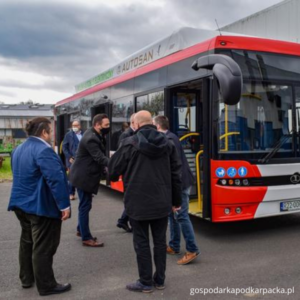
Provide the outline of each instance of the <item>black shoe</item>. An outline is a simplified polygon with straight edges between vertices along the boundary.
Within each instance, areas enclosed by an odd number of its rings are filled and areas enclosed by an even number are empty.
[[[67,283],[68,284],[57,284],[57,286],[50,290],[42,292],[39,292],[40,296],[45,296],[53,294],[58,294],[66,292],[70,290],[71,288],[71,284]]]
[[[22,284],[22,288],[27,289],[27,288],[31,288],[33,285],[33,281],[32,283],[24,284]]]
[[[156,283],[153,279],[153,285],[156,289],[160,290],[164,290],[165,289],[165,285],[164,284],[160,284]]]
[[[125,231],[130,233],[131,231],[132,233],[132,228],[130,228],[127,224],[119,223],[117,225],[118,228],[121,228],[125,230]]]

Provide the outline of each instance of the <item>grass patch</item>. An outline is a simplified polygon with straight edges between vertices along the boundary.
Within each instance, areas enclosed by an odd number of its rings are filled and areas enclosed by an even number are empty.
[[[11,157],[4,157],[5,160],[4,160],[2,164],[2,168],[0,168],[0,179],[6,179],[11,180],[12,179],[11,162]]]

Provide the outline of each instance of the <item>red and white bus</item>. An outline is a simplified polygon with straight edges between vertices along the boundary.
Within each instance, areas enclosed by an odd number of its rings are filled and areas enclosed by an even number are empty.
[[[170,119],[170,130],[179,135],[192,170],[197,178],[197,182],[192,189],[189,209],[191,214],[216,222],[246,220],[263,217],[288,214],[300,211],[300,138],[299,134],[300,114],[300,44],[246,36],[187,28],[183,28],[169,36],[135,53],[111,69],[77,86],[76,94],[57,103],[55,108],[56,120],[56,144],[60,144],[72,120],[80,119],[84,128],[91,126],[91,120],[96,113],[108,113],[112,126],[112,131],[108,140],[108,151],[115,147],[111,142],[114,132],[120,129],[122,122],[128,122],[131,114],[143,109],[149,110],[153,115],[164,114]],[[220,91],[219,81],[210,70],[204,69],[196,71],[191,67],[198,59],[210,55],[225,55],[237,63],[242,73],[243,81],[240,99],[235,105],[228,105]],[[121,189],[121,183],[113,184],[103,180],[102,183],[115,189]],[[230,94],[235,88],[228,86]],[[223,90],[227,79],[224,75]]]

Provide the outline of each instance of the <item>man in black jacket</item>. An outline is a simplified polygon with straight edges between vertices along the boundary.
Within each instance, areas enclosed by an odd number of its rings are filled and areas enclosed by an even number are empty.
[[[77,189],[80,201],[79,206],[79,215],[78,220],[77,235],[81,236],[84,246],[97,247],[101,247],[105,244],[97,241],[97,239],[92,236],[89,227],[89,212],[92,206],[92,200],[93,194],[97,194],[101,176],[108,164],[108,159],[105,154],[106,152],[105,148],[106,144],[105,135],[109,133],[110,127],[110,123],[107,115],[103,114],[98,114],[93,119],[93,127],[87,130],[81,139],[75,159],[75,161],[71,167],[70,177],[70,181]]]
[[[135,113],[133,113],[130,118],[130,127],[121,134],[118,141],[118,146],[120,145],[121,141],[128,137],[132,136],[134,134],[135,130],[135,126],[134,119]]]
[[[116,151],[119,145],[119,139],[122,134],[129,128],[129,126],[127,122],[123,122],[121,126],[121,129],[116,131],[112,134],[111,141],[111,146],[110,150],[115,151]]]
[[[119,176],[123,174],[125,208],[130,219],[133,230],[133,240],[137,258],[139,274],[139,280],[135,283],[129,284],[126,286],[129,290],[149,293],[153,291],[153,285],[158,289],[164,289],[165,274],[166,266],[166,233],[168,221],[168,216],[172,208],[179,209],[181,204],[181,164],[175,147],[173,143],[167,139],[163,133],[158,132],[152,124],[151,114],[147,111],[141,111],[136,114],[134,119],[137,131],[133,136],[124,140],[117,151],[112,157],[109,163],[109,176],[112,181],[118,180]],[[149,226],[151,229],[154,246],[154,261],[156,269],[154,276],[152,270],[152,263],[151,252],[149,242]]]
[[[172,140],[176,148],[182,163],[182,194],[181,192],[182,200],[181,209],[174,215],[172,212],[169,216],[170,232],[170,238],[169,245],[167,248],[167,253],[172,255],[176,254],[180,254],[180,246],[181,232],[182,232],[186,245],[186,249],[187,251],[182,258],[177,261],[177,264],[182,265],[188,264],[197,257],[200,253],[197,245],[195,240],[195,236],[193,226],[190,220],[188,212],[189,210],[189,196],[191,187],[195,182],[195,178],[191,171],[186,157],[180,142],[179,138],[173,133],[169,131],[169,122],[166,116],[158,116],[154,118],[154,124],[157,128],[158,131],[165,133],[168,139]]]
[[[132,232],[132,230],[129,225],[129,218],[127,214],[126,213],[125,209],[124,209],[122,214],[117,223],[117,227],[124,229],[127,232]],[[123,140],[133,135],[135,131],[135,127],[134,120],[135,113],[131,115],[130,120],[130,126],[127,130],[122,133],[119,139],[119,146],[122,141]]]

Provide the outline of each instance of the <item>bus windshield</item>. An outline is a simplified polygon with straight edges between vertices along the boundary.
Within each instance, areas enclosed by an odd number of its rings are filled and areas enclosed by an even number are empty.
[[[219,98],[218,113],[217,138],[218,142],[218,158],[221,159],[249,160],[254,159],[260,163],[266,163],[270,157],[279,159],[299,157],[299,127],[300,117],[300,88],[296,86],[276,82],[250,81],[244,82],[242,95],[239,103],[234,106],[225,105]]]

